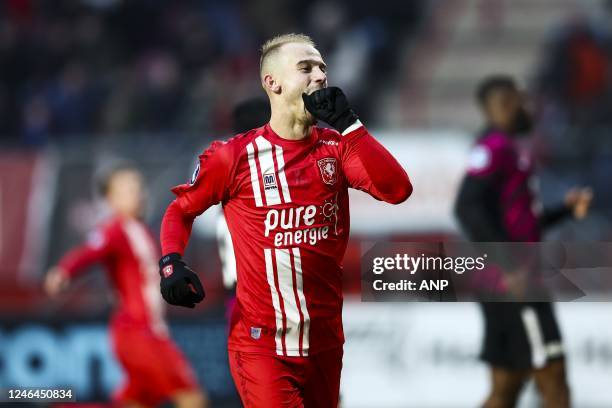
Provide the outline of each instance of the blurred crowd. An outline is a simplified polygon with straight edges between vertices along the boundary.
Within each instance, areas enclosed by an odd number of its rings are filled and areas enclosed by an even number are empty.
[[[551,196],[555,196],[555,190],[565,183],[591,185],[596,190],[595,209],[597,214],[606,216],[606,220],[595,216],[588,227],[582,227],[583,238],[609,240],[612,216],[612,192],[608,187],[612,167],[612,0],[602,1],[597,13],[577,13],[557,25],[544,45],[541,61],[534,77],[534,88],[537,104],[539,154],[544,189],[548,189]],[[561,238],[577,238],[573,234]]]
[[[552,109],[562,114],[554,120],[581,126],[586,125],[612,125],[612,1],[605,1],[602,13],[595,17],[584,14],[576,14],[556,27],[544,48],[543,60],[535,78],[535,92],[542,99],[548,111]]]
[[[348,89],[363,115],[367,116],[376,102],[376,86],[374,81],[362,81],[371,72],[387,77],[394,74],[395,60],[404,38],[412,33],[424,11],[423,2],[388,1],[373,9],[367,1],[319,1],[309,2],[274,0],[243,1],[185,0],[177,1],[141,0],[6,0],[0,4],[0,140],[5,144],[42,146],[55,139],[82,137],[86,134],[118,134],[130,132],[228,132],[230,112],[235,103],[253,96],[263,96],[258,79],[258,47],[269,37],[280,33],[298,31],[311,34],[327,60],[334,83]]]

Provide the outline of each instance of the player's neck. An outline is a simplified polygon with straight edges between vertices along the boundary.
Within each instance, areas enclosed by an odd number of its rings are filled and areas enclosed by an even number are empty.
[[[270,128],[280,137],[289,140],[301,140],[309,136],[311,131],[312,125],[297,120],[294,116],[287,114],[275,114],[273,111],[270,121]]]
[[[113,214],[125,220],[140,220],[141,218],[140,213],[136,213],[129,211],[123,211],[119,209],[115,208],[113,210]]]

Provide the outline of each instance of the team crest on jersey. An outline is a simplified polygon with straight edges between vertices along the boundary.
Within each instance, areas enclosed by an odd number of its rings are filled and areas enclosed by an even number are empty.
[[[173,266],[171,265],[166,265],[168,266],[164,267],[162,271],[165,278],[168,278],[171,274],[172,276],[173,270]]]
[[[335,184],[337,180],[337,162],[335,158],[325,158],[318,160],[317,164],[320,170],[322,178],[324,183],[331,185]]]
[[[263,175],[263,178],[264,190],[278,190],[277,182],[276,181],[276,177],[274,173],[268,173]]]

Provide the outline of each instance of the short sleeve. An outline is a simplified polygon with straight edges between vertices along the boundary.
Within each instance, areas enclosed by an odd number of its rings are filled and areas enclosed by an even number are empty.
[[[90,249],[96,251],[108,251],[108,249],[112,240],[111,239],[109,230],[99,227],[88,233],[86,238],[85,245]]]
[[[471,149],[468,158],[468,174],[471,176],[486,178],[503,176],[508,166],[512,159],[512,152],[510,148],[502,144],[486,144],[478,144]]]
[[[81,245],[71,250],[57,263],[65,272],[68,277],[72,278],[81,273],[93,264],[108,261],[116,249],[116,244],[118,241],[116,224],[110,224],[103,227],[99,227],[88,234],[86,241]]]

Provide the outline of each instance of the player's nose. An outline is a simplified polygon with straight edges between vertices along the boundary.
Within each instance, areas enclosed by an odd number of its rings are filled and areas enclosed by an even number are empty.
[[[313,71],[313,76],[312,81],[318,83],[325,84],[327,80],[327,77],[325,72],[318,68],[314,70]]]

